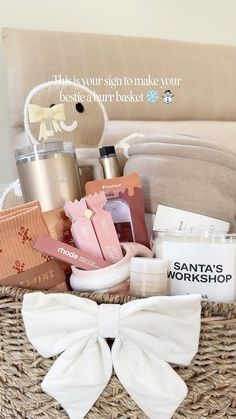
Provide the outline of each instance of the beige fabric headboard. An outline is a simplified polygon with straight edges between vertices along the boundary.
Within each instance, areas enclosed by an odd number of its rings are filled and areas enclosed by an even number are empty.
[[[22,137],[23,129],[23,105],[28,92],[37,84],[51,80],[55,74],[88,78],[93,77],[97,78],[116,77],[146,78],[149,73],[151,77],[161,78],[178,77],[182,79],[180,87],[166,86],[162,88],[158,86],[117,86],[119,94],[129,94],[131,89],[134,94],[147,93],[151,88],[161,92],[169,88],[175,95],[173,103],[169,105],[164,105],[161,100],[154,104],[148,103],[146,99],[139,103],[125,103],[119,102],[105,103],[109,119],[122,120],[236,120],[235,94],[236,88],[236,47],[191,43],[158,39],[77,33],[70,33],[12,29],[7,28],[2,31],[5,48],[8,72],[9,98],[14,143],[19,146],[18,138]],[[112,94],[116,90],[103,85],[101,86],[88,86],[99,94],[104,93]]]

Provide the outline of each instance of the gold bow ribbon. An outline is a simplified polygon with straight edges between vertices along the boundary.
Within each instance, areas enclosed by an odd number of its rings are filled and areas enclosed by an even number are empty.
[[[53,136],[55,132],[60,132],[62,131],[57,121],[65,121],[65,113],[64,104],[59,104],[54,106],[50,108],[44,107],[46,108],[34,104],[30,104],[28,108],[29,118],[29,123],[35,123],[40,122],[39,141],[42,139],[47,140],[48,136]],[[50,130],[47,126],[48,122],[50,125]]]

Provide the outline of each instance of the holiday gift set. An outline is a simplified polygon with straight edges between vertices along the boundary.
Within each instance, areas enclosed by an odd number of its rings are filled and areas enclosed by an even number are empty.
[[[197,139],[137,137],[122,140],[118,146],[99,146],[107,121],[106,111],[95,94],[86,88],[73,83],[64,84],[49,82],[34,88],[28,95],[25,106],[25,127],[30,146],[16,151],[16,160],[23,203],[7,209],[7,204],[14,194],[16,184],[4,196],[4,211],[0,212],[0,314],[3,361],[0,365],[0,385],[3,400],[0,404],[0,414],[3,419],[11,417],[42,417],[47,412],[49,419],[69,418],[129,417],[158,419],[204,417],[219,413],[234,417],[235,378],[232,367],[235,363],[236,275],[235,182],[236,156]],[[93,95],[93,101],[81,103],[59,102],[60,93],[71,95],[78,93]],[[229,186],[226,181],[228,175],[234,175]],[[206,175],[207,180],[204,185],[201,178]],[[43,392],[38,387],[40,381]]]

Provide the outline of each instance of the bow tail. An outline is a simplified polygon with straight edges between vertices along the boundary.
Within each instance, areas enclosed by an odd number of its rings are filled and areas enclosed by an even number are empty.
[[[120,381],[128,393],[150,419],[170,419],[178,406],[183,400],[187,394],[187,388],[184,382],[166,361],[157,358],[153,353],[145,351],[134,342],[127,340],[123,342],[118,338],[114,343],[112,350],[112,358],[115,371]]]
[[[69,348],[62,354],[57,359],[42,382],[42,386],[43,390],[53,397],[61,404],[68,414],[70,419],[82,419],[87,414],[98,398],[110,380],[112,373],[112,363],[110,350],[105,340],[101,338],[97,339],[92,337],[88,340],[87,338],[82,340],[78,343]]]
[[[60,132],[62,132],[62,130],[59,125],[57,121],[56,120],[52,120],[52,123],[55,133]]]
[[[39,141],[43,140],[47,140],[48,137],[47,132],[46,123],[44,119],[42,122],[41,120],[40,126],[39,137]]]

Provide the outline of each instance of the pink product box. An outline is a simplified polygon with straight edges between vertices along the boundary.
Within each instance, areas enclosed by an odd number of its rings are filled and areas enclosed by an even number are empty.
[[[102,259],[98,258],[78,249],[67,244],[53,239],[49,236],[44,235],[40,235],[34,245],[34,249],[35,249],[51,256],[57,259],[84,270],[93,270],[106,267],[110,265],[110,263]]]

